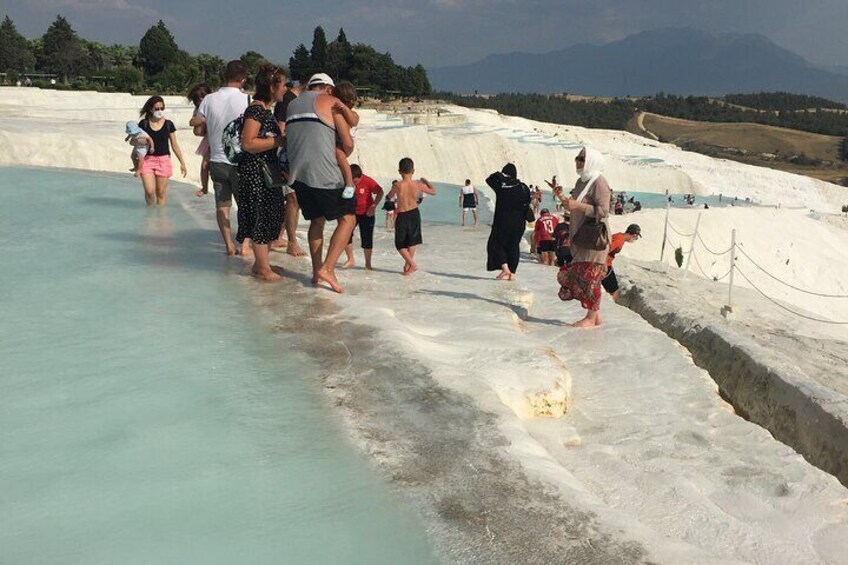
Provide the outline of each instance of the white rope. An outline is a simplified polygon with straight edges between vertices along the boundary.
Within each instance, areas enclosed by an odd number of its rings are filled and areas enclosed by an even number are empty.
[[[751,257],[742,247],[737,244],[737,249],[755,266],[760,270],[773,279],[788,287],[800,292],[816,296],[827,298],[832,298],[843,299],[848,298],[848,295],[843,295],[820,293],[803,289],[795,286],[782,280],[770,273],[756,262]]]
[[[707,245],[702,238],[700,234],[696,234],[698,239],[707,252],[713,255],[717,256],[721,256],[731,252],[733,248],[731,247],[724,251],[719,253],[712,250]]]
[[[699,262],[697,254],[693,254],[693,257],[697,266],[703,275],[703,276],[716,282],[725,278],[731,273],[729,269],[723,276],[719,277],[708,275]]]
[[[848,325],[848,321],[836,321],[812,317],[796,311],[789,308],[767,295],[755,285],[751,281],[740,268],[737,267],[736,270],[756,291],[769,301],[788,312],[802,318],[821,323],[837,325]]]
[[[676,233],[682,237],[691,237],[695,235],[695,233],[694,232],[690,233],[684,233],[680,231],[676,228],[674,226],[671,222],[668,222],[668,226]]]

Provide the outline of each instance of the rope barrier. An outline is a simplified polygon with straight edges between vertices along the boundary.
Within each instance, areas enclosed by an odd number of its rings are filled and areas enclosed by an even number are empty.
[[[802,318],[821,323],[836,325],[848,325],[848,321],[837,321],[812,317],[796,311],[789,308],[767,295],[755,285],[751,281],[745,273],[741,269],[737,267],[736,270],[751,286],[755,290],[765,298],[777,306],[792,314]]]
[[[670,247],[672,251],[676,251],[679,247],[684,254],[684,256],[688,252],[684,249],[682,249],[682,245],[677,244],[673,244],[670,239],[669,237],[666,241],[666,244]]]
[[[721,256],[731,252],[733,248],[731,247],[724,251],[719,253],[712,250],[710,248],[704,241],[698,233],[697,238],[708,253],[717,256]]]
[[[671,222],[668,222],[668,226],[676,233],[682,237],[691,237],[695,235],[695,232],[689,233],[684,233],[680,231],[676,228],[674,226]]]
[[[697,267],[703,276],[708,279],[711,278],[705,271],[701,265],[696,254],[692,254],[695,261],[695,263]]]
[[[848,298],[848,295],[843,295],[820,293],[803,289],[786,282],[773,275],[751,258],[750,256],[741,246],[737,245],[737,249],[756,267],[774,280],[788,287],[800,292],[811,295],[827,298],[834,298],[843,299]]]
[[[703,276],[716,282],[728,277],[731,271],[729,269],[722,277],[717,277],[708,275],[699,262],[697,254],[693,254],[693,257],[697,266],[703,275]]]
[[[722,280],[730,275],[733,269],[731,268],[732,269],[728,269],[728,270],[725,274],[720,277],[713,277],[713,280],[718,281]]]

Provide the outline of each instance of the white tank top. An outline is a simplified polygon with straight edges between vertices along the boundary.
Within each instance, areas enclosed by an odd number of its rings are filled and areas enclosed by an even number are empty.
[[[463,195],[470,194],[474,193],[474,189],[473,185],[465,185],[461,187],[462,193]]]

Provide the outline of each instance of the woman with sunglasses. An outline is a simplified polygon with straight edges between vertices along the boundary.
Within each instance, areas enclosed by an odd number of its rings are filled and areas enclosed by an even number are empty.
[[[571,263],[563,266],[557,278],[561,288],[558,294],[561,300],[579,300],[582,306],[587,312],[584,318],[572,324],[573,327],[592,327],[600,325],[601,282],[607,274],[606,262],[609,248],[609,244],[603,249],[594,249],[575,241],[575,235],[589,218],[607,225],[607,233],[609,233],[608,221],[610,202],[610,188],[606,180],[601,174],[604,162],[603,157],[598,151],[584,146],[574,160],[579,178],[569,196],[564,196],[561,188],[555,189],[555,193],[570,214],[569,238],[570,242],[570,251],[573,257]]]
[[[146,102],[140,112],[142,119],[138,126],[152,138],[154,150],[146,155],[140,165],[139,174],[142,180],[146,204],[150,206],[155,205],[165,206],[167,198],[168,179],[172,176],[171,153],[171,146],[180,163],[181,174],[184,178],[187,173],[185,162],[176,137],[176,129],[172,121],[164,118],[165,103],[161,96],[152,96]]]

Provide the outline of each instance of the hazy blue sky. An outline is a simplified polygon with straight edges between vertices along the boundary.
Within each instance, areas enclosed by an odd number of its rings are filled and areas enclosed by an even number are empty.
[[[390,51],[397,62],[408,65],[420,62],[429,67],[473,62],[489,54],[515,51],[546,52],[583,42],[600,43],[618,39],[639,31],[670,26],[693,26],[709,31],[758,32],[816,64],[848,66],[848,51],[845,47],[848,28],[848,0],[813,0],[806,2],[783,0],[509,0],[315,0],[307,1],[269,0],[0,0],[0,17],[7,13],[26,37],[40,36],[59,12],[66,17],[83,37],[109,43],[136,44],[146,29],[160,18],[166,22],[181,47],[192,53],[209,52],[230,58],[252,49],[277,62],[286,62],[298,42],[310,46],[313,27],[323,25],[331,41],[342,26],[352,42],[368,42],[380,51]]]

